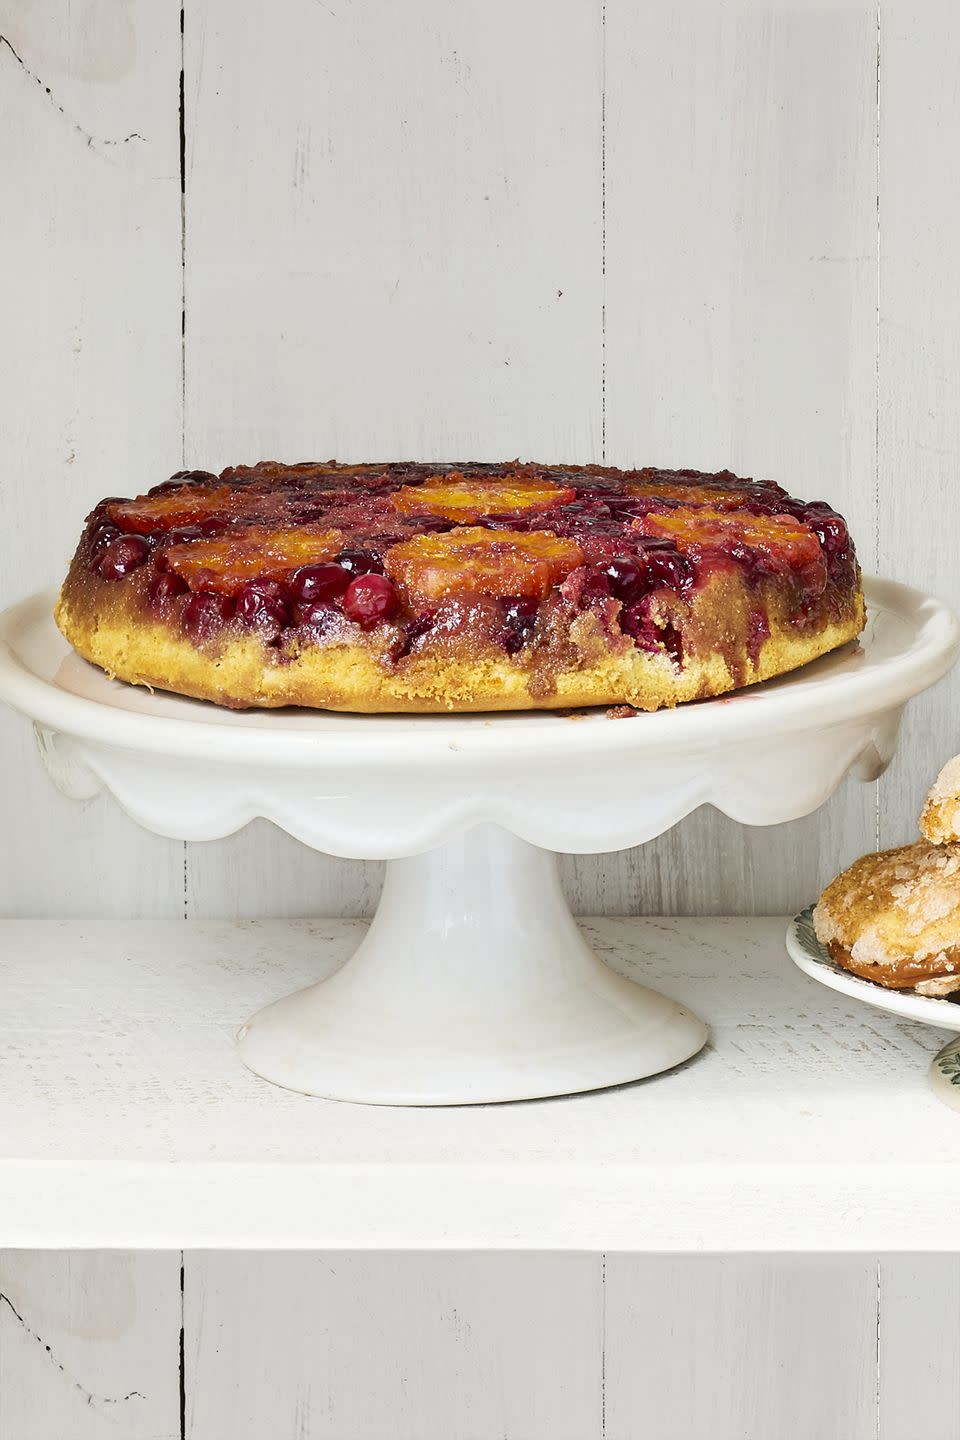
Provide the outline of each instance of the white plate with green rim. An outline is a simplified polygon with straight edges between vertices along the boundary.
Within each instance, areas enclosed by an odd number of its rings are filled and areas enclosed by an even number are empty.
[[[785,946],[793,962],[810,977],[842,994],[908,1019],[949,1031],[960,1032],[960,991],[956,992],[957,999],[926,997],[911,991],[892,990],[848,972],[835,962],[816,937],[812,919],[813,906],[808,906],[789,923]],[[956,1034],[936,1056],[930,1066],[929,1077],[931,1086],[938,1098],[953,1109],[960,1110],[960,1034]]]

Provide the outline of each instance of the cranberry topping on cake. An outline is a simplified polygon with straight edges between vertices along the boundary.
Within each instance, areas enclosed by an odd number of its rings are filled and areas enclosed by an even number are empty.
[[[547,531],[518,532],[506,531],[492,532],[481,527],[467,527],[441,534],[420,535],[390,548],[386,558],[387,568],[413,602],[424,604],[450,596],[477,595],[543,597],[583,560],[578,546]]]
[[[475,462],[446,466],[418,462],[285,464],[270,461],[221,472],[183,471],[137,498],[108,497],[89,516],[68,583],[85,586],[83,602],[98,628],[100,607],[120,605],[126,618],[172,629],[204,655],[231,642],[262,646],[264,664],[294,666],[309,651],[353,647],[393,677],[426,660],[468,666],[490,661],[523,669],[531,697],[549,696],[556,675],[574,668],[654,664],[669,704],[671,680],[701,667],[703,688],[683,695],[717,693],[715,658],[719,654],[734,686],[759,676],[770,637],[795,634],[798,654],[813,654],[817,631],[853,636],[863,621],[856,554],[844,520],[828,503],[797,501],[775,482],[698,471]]]
[[[303,567],[314,566],[331,559],[340,548],[340,532],[309,529],[271,530],[265,527],[249,527],[217,539],[199,538],[175,544],[166,550],[163,557],[166,567],[186,580],[191,589],[217,591],[235,596],[247,582],[261,580],[279,581],[290,577]]]
[[[482,516],[514,517],[526,511],[543,511],[576,499],[576,489],[569,487],[562,487],[546,479],[532,479],[522,475],[508,476],[504,479],[475,480],[455,472],[450,474],[431,477],[420,486],[405,486],[393,495],[393,504],[400,513],[414,516],[428,514],[470,525],[476,523]]]
[[[108,504],[105,508],[110,521],[123,531],[146,534],[156,531],[197,524],[215,515],[227,512],[231,507],[240,508],[243,498],[242,493],[225,486],[209,486],[179,485],[169,482],[171,488],[131,501],[120,501]]]

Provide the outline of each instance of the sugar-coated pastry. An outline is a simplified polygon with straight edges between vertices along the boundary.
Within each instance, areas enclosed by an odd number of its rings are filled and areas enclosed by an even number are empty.
[[[943,995],[960,986],[960,845],[935,845],[924,839],[910,845],[862,857],[826,887],[813,914],[816,934],[835,962],[859,976],[896,989],[917,988],[921,993]]]
[[[56,608],[58,625],[80,654],[119,679],[175,691],[232,707],[297,705],[362,712],[505,710],[609,704],[651,710],[725,692],[794,669],[858,636],[865,621],[859,566],[845,522],[825,501],[798,502],[775,483],[688,471],[513,463],[260,464],[213,473],[184,471],[138,499],[105,498],[90,515]]]
[[[929,792],[920,819],[920,831],[932,844],[945,844],[960,843],[960,754],[944,765]]]

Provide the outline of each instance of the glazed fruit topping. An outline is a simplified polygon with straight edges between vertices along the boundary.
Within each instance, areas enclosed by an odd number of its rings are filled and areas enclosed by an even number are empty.
[[[355,577],[348,586],[343,598],[343,613],[364,630],[371,630],[381,622],[393,620],[399,611],[399,599],[393,583],[384,576],[371,573]]]
[[[844,520],[825,502],[811,502],[803,508],[803,518],[817,536],[826,555],[832,557],[846,554],[851,549],[849,533]]]
[[[219,477],[212,472],[201,470],[182,470],[173,474],[170,479],[151,488],[147,493],[148,497],[154,496],[181,489],[187,484],[202,484],[209,487],[217,487],[220,483]]]
[[[183,612],[182,622],[184,628],[191,638],[200,643],[211,640],[234,615],[235,603],[229,596],[207,592],[200,592],[190,596]]]
[[[237,602],[236,614],[241,624],[258,632],[265,643],[274,643],[289,622],[290,614],[286,590],[278,581],[259,580],[246,584],[240,592]]]
[[[603,567],[603,571],[608,581],[610,592],[627,607],[636,602],[647,588],[647,566],[643,554],[636,554],[632,556],[624,555],[616,556]]]
[[[743,508],[744,496],[742,490],[694,484],[646,482],[628,485],[627,489],[632,496],[656,503],[662,500],[673,501],[685,506],[705,505],[721,511]]]
[[[582,563],[582,553],[576,543],[547,531],[514,532],[489,530],[478,527],[467,527],[442,534],[420,535],[394,546],[385,556],[389,574],[415,603],[425,605],[445,597],[478,594],[494,596],[517,596],[541,598],[570,571]]]
[[[293,573],[289,581],[289,590],[295,601],[309,605],[317,602],[328,603],[335,601],[343,594],[351,580],[351,572],[338,563],[327,563],[323,564],[304,566]]]
[[[384,575],[384,566],[382,560],[370,550],[358,548],[347,548],[340,551],[336,557],[337,564],[352,575],[360,575],[374,573]]]
[[[680,632],[673,622],[658,616],[651,597],[648,597],[621,613],[620,622],[622,630],[633,639],[637,647],[650,653],[667,653],[678,667],[682,664],[683,652]]]
[[[685,555],[669,547],[649,548],[645,555],[645,561],[649,588],[664,587],[681,593],[691,586],[695,577],[693,567]]]
[[[669,539],[681,554],[695,561],[711,553],[728,558],[761,574],[789,570],[804,572],[807,579],[822,586],[826,579],[820,540],[809,526],[788,515],[756,515],[744,512],[734,515],[706,507],[700,509],[681,507],[663,514],[650,513],[634,522],[634,527],[646,536]],[[661,563],[655,551],[647,555],[649,565]]]
[[[148,589],[148,597],[151,605],[162,609],[168,602],[185,593],[188,588],[187,584],[180,576],[168,571],[159,571],[152,576]]]
[[[239,509],[241,493],[226,486],[188,485],[179,482],[173,489],[158,487],[160,493],[152,492],[150,496],[135,500],[114,502],[107,506],[107,514],[110,520],[124,531],[146,534],[156,530],[168,530],[175,527],[193,525],[214,515]]]
[[[527,643],[535,628],[539,607],[535,600],[529,597],[517,596],[504,601],[504,627],[501,642],[508,653],[515,654]]]
[[[755,664],[771,631],[761,582],[778,577],[788,583],[795,624],[807,623],[823,603],[836,607],[857,576],[855,550],[844,521],[825,501],[796,501],[774,483],[699,472],[525,465],[515,460],[503,465],[472,463],[449,467],[416,463],[351,465],[267,462],[213,473],[185,469],[137,499],[106,498],[91,512],[79,552],[84,564],[109,582],[143,572],[135,587],[154,614],[177,615],[186,633],[202,643],[231,625],[276,646],[287,628],[298,627],[302,641],[344,635],[344,620],[366,632],[388,626],[380,651],[385,663],[397,663],[433,629],[450,640],[479,634],[514,655],[540,640],[548,649],[557,613],[591,612],[607,633],[618,626],[640,648],[682,662],[681,634],[685,611],[665,591],[685,601],[715,573],[739,568],[751,584],[747,650]]]
[[[120,580],[145,563],[151,551],[147,540],[138,535],[119,535],[115,538],[109,539],[100,552],[97,567],[99,573],[104,579],[112,581]]]
[[[185,579],[192,590],[209,590],[231,595],[237,595],[249,581],[282,580],[307,566],[317,565],[331,558],[340,549],[341,535],[336,531],[301,529],[274,530],[264,527],[250,527],[234,531],[221,538],[200,539],[171,547],[166,554],[167,567]]]
[[[399,489],[392,498],[395,508],[403,515],[431,515],[473,526],[483,515],[506,519],[530,510],[545,510],[575,500],[576,492],[571,488],[564,488],[543,479],[530,479],[520,475],[507,476],[502,479],[474,479],[455,472],[432,477],[421,485]]]

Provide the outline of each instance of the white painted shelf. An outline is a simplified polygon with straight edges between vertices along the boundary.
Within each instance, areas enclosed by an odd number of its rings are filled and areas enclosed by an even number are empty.
[[[784,919],[587,920],[590,941],[619,968],[694,1007],[712,1026],[709,1048],[678,1071],[644,1082],[583,1096],[500,1106],[427,1110],[355,1106],[302,1097],[259,1081],[243,1067],[233,1045],[234,1030],[252,1009],[335,968],[358,942],[362,922],[145,923],[0,921],[0,1247],[575,1249],[623,1251],[868,1250],[940,1249],[953,1243],[960,1165],[960,1120],[926,1089],[926,1068],[944,1033],[885,1015],[827,991],[797,972],[783,951]]]

